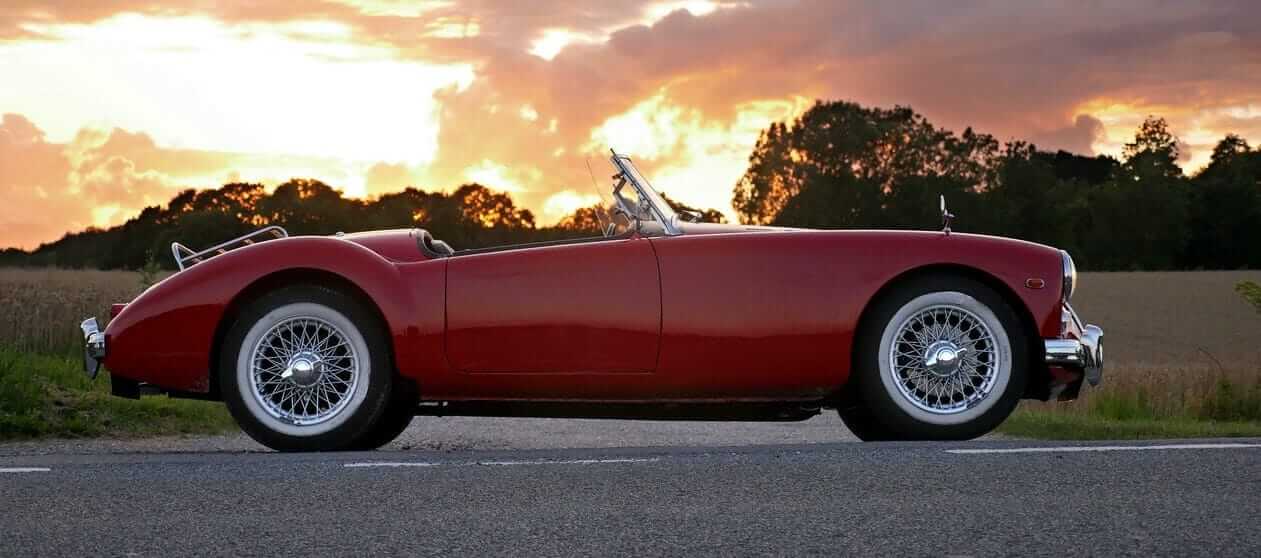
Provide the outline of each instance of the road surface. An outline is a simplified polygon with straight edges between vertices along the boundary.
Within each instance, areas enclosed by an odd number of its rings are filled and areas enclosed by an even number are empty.
[[[888,555],[905,556],[1080,555],[1261,556],[1261,439],[1058,444],[1004,439],[948,444],[863,444],[831,442],[783,445],[507,450],[422,450],[298,455],[250,452],[5,455],[0,458],[0,556],[125,555],[545,555]]]

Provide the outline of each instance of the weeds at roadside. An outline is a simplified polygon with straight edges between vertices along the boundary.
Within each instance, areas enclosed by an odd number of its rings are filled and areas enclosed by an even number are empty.
[[[110,396],[108,379],[102,377],[91,383],[83,374],[79,360],[67,357],[34,355],[0,347],[0,441],[44,437],[82,437],[107,435],[122,436],[223,433],[237,428],[221,404],[148,396],[138,401]]]

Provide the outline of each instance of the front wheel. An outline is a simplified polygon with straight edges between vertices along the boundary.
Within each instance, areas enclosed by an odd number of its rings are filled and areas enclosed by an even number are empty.
[[[229,410],[245,433],[264,445],[280,451],[328,451],[361,448],[383,420],[392,394],[392,366],[383,331],[376,318],[353,299],[337,291],[313,286],[294,286],[272,292],[247,305],[225,338],[221,352],[220,388]]]
[[[878,301],[857,340],[854,379],[859,407],[841,415],[856,424],[855,434],[865,440],[907,439],[912,440],[967,440],[990,432],[1011,414],[1024,390],[1029,368],[1028,344],[1014,310],[994,291],[981,283],[961,277],[931,276],[904,285]]]

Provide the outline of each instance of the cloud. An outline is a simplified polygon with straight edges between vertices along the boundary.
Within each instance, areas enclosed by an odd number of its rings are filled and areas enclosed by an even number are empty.
[[[368,168],[365,180],[365,193],[370,196],[378,196],[382,194],[400,191],[410,186],[420,186],[419,175],[406,165],[402,164],[378,163]]]
[[[4,114],[0,122],[0,198],[5,202],[0,205],[0,245],[8,246],[31,247],[39,241],[55,238],[66,231],[67,221],[62,219],[63,210],[69,205],[70,213],[86,220],[85,208],[76,200],[64,195],[66,177],[70,167],[59,146],[47,143],[42,132],[23,116],[15,114]]]
[[[1230,130],[1261,141],[1261,13],[1251,1],[1191,2],[1136,0],[1089,4],[921,1],[877,3],[839,0],[696,1],[636,0],[505,2],[474,0],[429,1],[406,6],[386,0],[293,1],[281,3],[124,0],[93,2],[15,0],[0,6],[0,39],[37,36],[54,42],[57,24],[98,24],[125,12],[169,22],[192,15],[231,25],[230,34],[258,35],[269,29],[300,41],[330,22],[339,31],[319,38],[321,55],[333,56],[346,45],[371,49],[372,56],[419,63],[465,65],[473,77],[415,97],[433,104],[433,125],[416,134],[396,127],[386,143],[422,157],[378,156],[395,164],[337,162],[336,154],[362,145],[338,144],[318,158],[220,152],[163,148],[143,134],[107,134],[115,144],[64,164],[92,192],[146,192],[163,185],[185,184],[244,165],[247,175],[273,175],[294,167],[363,193],[382,193],[408,185],[452,187],[474,176],[492,175],[521,203],[542,215],[592,188],[584,160],[590,157],[597,180],[605,183],[604,148],[631,150],[666,191],[687,203],[725,208],[758,130],[771,120],[793,117],[810,98],[844,99],[877,106],[910,105],[935,123],[958,131],[967,126],[1007,139],[1029,139],[1046,149],[1117,153],[1146,114],[1166,116],[1186,147],[1189,167],[1202,164],[1215,141]],[[319,103],[331,114],[353,119],[369,103],[385,123],[407,97],[392,96],[362,103]],[[321,80],[389,89],[370,79],[348,80],[346,67],[331,66]],[[127,125],[149,131],[165,143],[176,143],[144,123]],[[14,122],[9,134],[31,137]]]
[[[152,140],[142,134],[134,134],[121,130],[106,132],[84,130],[70,143],[65,145],[46,142],[44,132],[22,115],[5,114],[0,122],[0,197],[6,201],[0,208],[0,245],[30,248],[42,242],[56,239],[68,230],[79,230],[88,226],[117,224],[145,205],[165,202],[174,191],[171,177],[131,158],[140,150],[155,151]]]
[[[604,43],[572,42],[548,61],[529,54],[519,45],[494,51],[478,66],[472,86],[440,95],[441,115],[437,176],[444,176],[489,157],[503,166],[536,168],[544,180],[523,187],[545,193],[578,188],[586,172],[577,156],[599,153],[604,146],[628,145],[655,170],[694,168],[708,162],[690,147],[705,144],[711,130],[735,127],[743,106],[795,98],[851,99],[869,105],[909,104],[936,123],[959,131],[967,125],[1005,139],[1032,139],[1044,147],[1085,152],[1119,150],[1106,136],[1132,136],[1136,122],[1113,122],[1091,112],[1110,103],[1125,101],[1139,118],[1166,107],[1195,103],[1207,110],[1243,100],[1261,104],[1261,75],[1254,71],[1261,49],[1261,18],[1252,3],[1230,2],[1209,4],[1132,1],[1091,6],[1009,4],[986,2],[867,3],[809,1],[752,3],[699,16],[679,10],[648,25],[633,24],[614,30]],[[733,172],[706,175],[722,182],[675,181],[671,194],[686,199],[690,191],[705,190],[704,200],[729,199]],[[747,154],[756,136],[728,137],[729,149]],[[507,17],[514,36],[528,35],[529,21]],[[532,122],[515,117],[517,106],[529,106],[540,116]],[[715,158],[742,172],[743,156]],[[484,32],[494,32],[502,18],[483,24]],[[1186,119],[1171,119],[1177,131],[1186,131]],[[592,33],[591,24],[573,26],[573,32]],[[608,133],[610,120],[621,125],[621,134]]]
[[[28,249],[91,226],[105,227],[119,224],[138,213],[144,206],[165,204],[179,189],[216,187],[231,181],[260,182],[272,186],[293,177],[313,177],[322,179],[352,195],[366,195],[365,187],[371,187],[374,194],[419,184],[418,175],[404,165],[356,163],[327,158],[229,153],[160,147],[148,134],[123,130],[81,129],[68,143],[47,142],[44,131],[23,115],[5,113],[0,121],[0,200],[0,247],[14,246]]]
[[[1103,137],[1105,133],[1104,124],[1098,119],[1086,114],[1078,114],[1072,124],[1063,128],[1036,133],[1030,137],[1031,141],[1041,149],[1052,150],[1062,150],[1089,155],[1094,154],[1094,143]]]

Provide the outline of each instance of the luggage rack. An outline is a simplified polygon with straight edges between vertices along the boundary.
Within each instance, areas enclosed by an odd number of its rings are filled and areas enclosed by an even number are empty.
[[[186,268],[216,256],[238,248],[269,240],[288,237],[287,231],[279,226],[269,226],[245,235],[214,246],[199,252],[194,251],[178,242],[173,242],[171,246],[172,254],[180,271]]]

